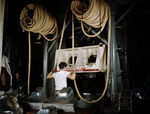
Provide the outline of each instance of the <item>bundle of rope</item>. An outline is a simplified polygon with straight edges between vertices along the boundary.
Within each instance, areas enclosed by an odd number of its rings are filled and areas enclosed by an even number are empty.
[[[23,30],[30,31],[34,33],[38,33],[43,36],[46,40],[50,41],[54,40],[57,36],[58,32],[58,26],[55,18],[43,7],[37,4],[28,4],[28,5],[24,7],[21,13],[20,18],[20,24]],[[49,34],[55,34],[55,36],[54,37],[49,39],[45,36]]]
[[[42,35],[46,40],[51,41],[55,40],[57,38],[58,32],[58,26],[56,20],[45,8],[40,5],[36,4],[28,4],[28,5],[24,7],[20,15],[20,24],[23,30],[29,31],[28,32],[28,40],[29,38],[28,42],[29,46],[28,63],[28,82],[27,93],[30,94],[30,79],[31,63],[31,33],[29,32],[38,33],[39,33],[39,37],[40,36]],[[45,36],[50,34],[55,36],[52,38],[48,38]]]
[[[87,103],[95,103],[101,100],[104,96],[107,90],[109,80],[110,66],[110,50],[111,32],[111,14],[109,6],[103,1],[105,0],[89,0],[90,5],[89,9],[84,3],[82,3],[78,0],[72,2],[71,7],[72,11],[76,17],[80,20],[81,20],[81,26],[84,33],[86,35],[89,37],[94,37],[101,33],[101,32],[104,28],[105,25],[108,19],[109,22],[108,35],[107,59],[107,64],[105,80],[105,86],[103,91],[101,95],[97,99],[93,100],[88,100],[82,97],[78,89],[76,82],[76,80],[74,80],[74,83],[75,89],[80,99]],[[99,32],[97,34],[93,35],[88,35],[84,30],[83,26],[83,22],[84,22],[89,25],[96,28],[101,28]],[[74,40],[74,20],[72,17],[72,40]],[[74,59],[74,41],[72,41],[72,56]],[[84,7],[86,9],[81,9]],[[84,14],[82,14],[83,12],[81,11],[84,11]],[[72,16],[73,18],[73,15]],[[74,69],[74,66],[73,67]]]
[[[103,30],[106,24],[109,17],[109,5],[103,0],[89,0],[89,5],[86,4],[79,1],[80,0],[75,0],[73,1],[72,1],[71,5],[71,9],[73,13],[76,17],[77,19],[81,21],[81,27],[84,34],[89,37],[94,37],[100,34]],[[83,22],[90,26],[94,28],[100,28],[100,29],[96,34],[92,35],[88,34],[84,29],[84,27]]]

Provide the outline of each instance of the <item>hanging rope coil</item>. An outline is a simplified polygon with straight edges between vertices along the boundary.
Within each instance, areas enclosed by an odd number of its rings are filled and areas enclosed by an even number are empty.
[[[93,100],[89,101],[91,100],[86,100],[86,99],[82,97],[78,89],[76,82],[76,80],[74,80],[74,83],[75,89],[77,93],[81,100],[82,100],[87,103],[95,103],[101,100],[104,96],[107,90],[109,80],[110,66],[110,49],[111,33],[111,14],[110,9],[108,6],[107,9],[108,7],[107,12],[107,16],[104,20],[105,24],[104,22],[101,27],[103,28],[101,29],[103,29],[107,21],[107,19],[109,19],[109,23],[108,34],[108,46],[107,50],[108,48],[107,53],[107,67],[105,79],[105,86],[103,91],[101,95],[102,96],[98,96],[100,97],[94,100]],[[74,40],[74,20],[72,17],[72,40]],[[72,44],[72,54],[73,52],[72,56],[74,59],[74,41]],[[81,8],[82,6],[81,7],[79,3],[77,4],[76,4],[78,8]],[[79,14],[83,13],[78,10],[76,10],[78,14]],[[93,3],[92,1],[99,1],[97,0],[88,0]],[[83,27],[83,22],[82,24],[81,22],[81,27]],[[105,2],[103,0],[99,0],[101,1]],[[91,19],[91,23],[89,24],[93,23]],[[84,4],[83,4],[84,6],[86,5]],[[90,9],[89,7],[90,11],[92,8]],[[82,15],[78,16],[81,17],[81,16]],[[90,36],[88,37],[91,37],[91,34]],[[94,35],[92,35],[92,36],[96,36]],[[97,35],[99,32],[96,34]],[[82,18],[81,21],[82,22]],[[100,23],[99,25],[101,25]],[[86,12],[86,9],[85,10]],[[83,17],[84,19],[84,16]],[[101,33],[101,30],[100,31]],[[74,69],[74,66],[73,67]]]
[[[55,18],[48,12],[47,11],[45,8],[37,4],[28,4],[28,5],[24,7],[20,15],[20,24],[23,30],[29,31],[28,32],[28,36],[29,40],[28,38],[29,46],[29,52],[28,69],[28,82],[27,93],[30,94],[30,79],[31,63],[31,36],[30,32],[37,33],[38,33],[43,36],[46,40],[51,41],[52,41],[57,38],[58,30],[58,26]],[[45,36],[51,34],[55,34],[53,38],[50,38],[50,39]]]
[[[23,30],[30,31],[34,33],[38,33],[43,36],[46,40],[50,41],[54,40],[57,36],[58,32],[58,26],[55,18],[47,11],[46,10],[45,8],[37,4],[28,4],[28,5],[24,7],[21,13],[20,18],[20,24],[23,29]],[[49,39],[45,36],[49,34],[55,34],[55,36],[54,37]]]
[[[79,0],[76,0],[72,1],[71,5],[71,9],[73,13],[76,17],[77,19],[81,21],[81,27],[84,34],[89,37],[94,37],[100,34],[103,30],[108,20],[109,16],[109,5],[105,2],[103,1],[105,0],[89,0],[89,5],[85,5],[87,4],[80,2]],[[84,27],[83,22],[90,26],[94,28],[100,28],[100,29],[96,34],[92,35],[88,34],[84,29]]]

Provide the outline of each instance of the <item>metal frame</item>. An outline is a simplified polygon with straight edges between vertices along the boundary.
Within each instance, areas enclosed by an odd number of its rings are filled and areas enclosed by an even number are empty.
[[[1,66],[2,53],[3,41],[3,31],[4,19],[5,5],[5,0],[0,0],[0,15],[1,13],[0,20],[0,68]],[[0,74],[1,72],[1,67],[0,69]]]

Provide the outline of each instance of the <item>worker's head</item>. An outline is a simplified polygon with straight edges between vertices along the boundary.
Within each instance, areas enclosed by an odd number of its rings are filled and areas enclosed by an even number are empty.
[[[65,62],[61,62],[59,65],[59,68],[62,69],[68,66],[67,65]]]

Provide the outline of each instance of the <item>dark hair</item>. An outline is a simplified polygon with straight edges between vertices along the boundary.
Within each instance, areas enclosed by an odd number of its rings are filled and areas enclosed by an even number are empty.
[[[67,65],[65,62],[61,62],[60,64],[59,62],[59,68],[62,69],[68,66]]]

